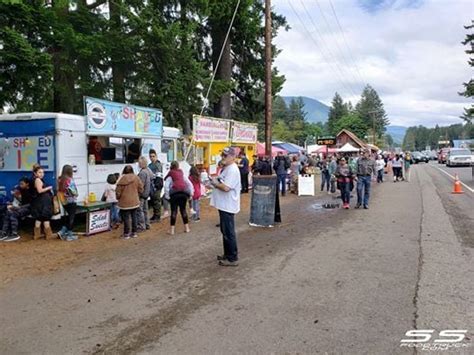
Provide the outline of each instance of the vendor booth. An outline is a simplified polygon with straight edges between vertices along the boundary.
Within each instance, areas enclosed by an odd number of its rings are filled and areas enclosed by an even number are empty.
[[[263,143],[257,142],[257,156],[259,157],[263,157],[266,155],[265,146]],[[283,149],[279,148],[275,146],[272,146],[272,157],[273,157],[277,156],[280,152],[286,155],[287,153],[288,152]]]
[[[253,162],[253,157],[256,153],[257,133],[258,132],[257,125],[218,118],[195,115],[193,117],[193,135],[192,139],[195,150],[194,163],[204,169],[211,175],[217,174],[218,168],[218,163],[222,152],[225,147],[230,146],[236,147],[238,152],[244,151],[249,160],[250,166]]]

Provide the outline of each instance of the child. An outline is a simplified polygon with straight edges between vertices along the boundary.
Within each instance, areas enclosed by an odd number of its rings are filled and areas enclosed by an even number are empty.
[[[201,183],[200,174],[197,168],[194,165],[190,170],[189,180],[190,180],[193,186],[194,190],[191,201],[191,207],[192,215],[191,219],[196,222],[200,222],[200,209],[201,187]]]
[[[116,185],[117,181],[116,174],[109,174],[107,178],[107,182],[104,193],[105,202],[111,203],[111,212],[112,228],[117,228],[120,223],[119,210],[117,205],[116,190]]]

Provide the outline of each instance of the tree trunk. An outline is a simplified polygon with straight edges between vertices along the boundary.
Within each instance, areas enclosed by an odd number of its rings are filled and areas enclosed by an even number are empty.
[[[232,65],[230,36],[225,44],[221,60],[215,76],[215,80],[218,81],[230,82],[232,78]],[[227,30],[227,26],[217,23],[211,23],[212,51],[213,68],[215,70],[223,44],[224,43]],[[231,94],[230,90],[221,95],[217,102],[215,102],[213,111],[215,117],[219,117],[229,119],[231,118]]]
[[[115,50],[112,54],[111,59],[112,74],[113,96],[113,100],[117,102],[125,103],[125,69],[122,62],[119,57],[114,55],[115,54],[120,51]],[[122,27],[120,9],[122,0],[110,0],[109,2],[110,22],[111,40],[115,41],[115,46],[118,46],[119,44]]]
[[[73,66],[68,59],[68,55],[60,45],[56,43],[50,50],[52,56],[53,72],[53,111],[58,112],[73,113],[74,109],[74,99],[75,95]],[[68,5],[63,2],[53,2],[53,8],[59,18],[65,20],[68,15]]]

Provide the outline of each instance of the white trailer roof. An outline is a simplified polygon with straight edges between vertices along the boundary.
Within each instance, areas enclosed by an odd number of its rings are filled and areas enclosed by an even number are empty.
[[[55,118],[55,119],[60,117],[62,118],[78,120],[84,121],[85,117],[81,115],[67,114],[63,113],[43,112],[30,112],[28,113],[4,114],[0,115],[0,121],[22,121],[35,120]]]

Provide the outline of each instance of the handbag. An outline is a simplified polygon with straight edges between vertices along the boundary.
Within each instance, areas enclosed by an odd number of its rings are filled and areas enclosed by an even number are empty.
[[[61,213],[60,204],[59,199],[57,195],[56,195],[52,197],[53,211],[53,215],[56,215]]]

